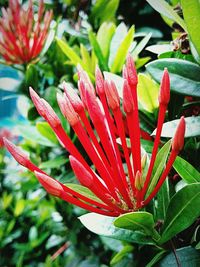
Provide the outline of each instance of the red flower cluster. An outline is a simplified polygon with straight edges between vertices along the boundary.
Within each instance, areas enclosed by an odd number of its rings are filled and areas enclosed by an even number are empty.
[[[166,178],[176,157],[184,145],[185,121],[183,117],[181,119],[172,142],[171,151],[165,167],[155,187],[148,197],[145,196],[151,180],[151,176],[159,145],[161,133],[167,107],[170,97],[170,84],[168,72],[165,69],[162,80],[159,97],[159,111],[157,129],[152,155],[147,174],[144,178],[143,168],[145,161],[145,157],[141,156],[140,131],[138,111],[137,90],[137,75],[132,57],[128,56],[126,65],[123,71],[124,82],[123,91],[123,109],[126,115],[126,119],[129,136],[131,144],[131,157],[127,146],[125,130],[123,119],[123,113],[117,89],[114,82],[110,82],[104,79],[98,67],[96,71],[96,91],[86,74],[79,66],[78,71],[79,80],[78,85],[81,98],[78,95],[76,91],[64,84],[64,95],[58,94],[57,98],[61,111],[72,127],[97,171],[90,167],[84,158],[77,149],[64,130],[58,117],[50,105],[43,99],[39,97],[33,89],[30,89],[31,97],[39,113],[49,124],[55,133],[57,137],[70,154],[69,158],[73,170],[80,184],[91,190],[99,199],[89,198],[75,191],[63,184],[55,180],[41,170],[26,157],[21,150],[6,140],[5,143],[6,147],[19,163],[33,171],[40,182],[49,193],[85,209],[91,211],[109,216],[117,216],[121,214],[136,210],[148,204],[158,191]],[[116,132],[120,139],[121,143],[121,151],[116,140]]]
[[[27,10],[24,9],[17,0],[9,0],[9,7],[6,9],[2,7],[2,16],[0,19],[0,53],[7,63],[12,64],[22,64],[27,63],[36,58],[40,53],[43,47],[48,34],[49,27],[52,17],[52,11],[47,11],[44,15],[44,5],[43,0],[39,1],[39,7],[37,17],[37,19],[34,13],[32,0],[30,0],[29,5]]]

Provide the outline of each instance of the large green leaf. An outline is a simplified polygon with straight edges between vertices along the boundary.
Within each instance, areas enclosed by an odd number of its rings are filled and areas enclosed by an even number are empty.
[[[136,231],[141,231],[145,233],[147,235],[152,236],[152,238],[157,239],[159,238],[159,235],[154,228],[155,224],[153,217],[153,215],[147,212],[141,211],[137,212],[133,212],[121,215],[114,221],[114,225],[117,227],[129,230]]]
[[[174,251],[172,252],[162,259],[158,265],[158,267],[171,267],[178,266],[177,261],[178,258],[179,264],[179,266],[184,267],[199,267],[200,265],[200,255],[199,251],[198,251],[193,248],[189,246],[187,247],[185,247],[178,249],[174,252]],[[174,254],[175,252],[176,256],[175,258]],[[177,256],[177,259],[176,258]]]
[[[100,27],[97,33],[97,40],[98,42],[104,57],[108,63],[109,54],[110,50],[110,44],[114,33],[116,28],[115,24],[111,22],[110,23],[106,22],[100,26]]]
[[[173,9],[165,0],[147,0],[148,3],[157,11],[161,14],[172,20],[176,22],[185,30],[186,30],[186,26],[184,21]]]
[[[186,128],[185,137],[191,137],[200,136],[200,116],[196,116],[198,117],[186,117],[185,120],[186,124]],[[163,126],[161,136],[163,137],[172,138],[174,135],[179,122],[179,118],[178,120],[175,120],[164,123]],[[153,135],[157,134],[156,133],[156,129],[155,129],[152,134]]]
[[[170,202],[168,207],[166,216],[162,230],[162,233],[161,238],[159,241],[160,244],[164,243],[169,240],[173,237],[180,232],[184,230],[192,224],[200,214],[200,183],[193,183],[195,184],[190,184],[186,186],[176,193],[172,198]]]
[[[171,90],[177,93],[185,95],[188,95],[200,97],[200,67],[196,64],[185,60],[172,58],[168,58],[170,59],[162,59],[156,60],[151,62],[146,65],[147,71],[150,73],[154,80],[160,83],[164,68],[167,68],[169,72],[171,85]]]
[[[83,225],[89,230],[99,235],[107,236],[108,237],[119,240],[136,243],[141,244],[153,244],[153,242],[151,238],[147,236],[143,233],[139,231],[134,231],[116,228],[113,224],[114,218],[97,214],[95,213],[90,213],[84,215],[80,217],[79,218]]]
[[[185,0],[181,0],[181,5],[183,13],[185,24],[186,22],[187,31],[194,47],[197,53],[198,53],[198,57],[197,59],[200,64],[200,40],[199,36],[200,22],[200,18],[199,20],[200,14],[200,1],[198,0],[189,0],[191,1]]]
[[[189,163],[182,158],[181,157],[177,157],[173,165],[173,166],[177,172],[185,182],[189,184],[191,183],[200,182],[200,173]]]
[[[158,107],[158,96],[159,88],[157,84],[148,76],[140,73],[138,76],[138,85],[137,90],[138,88],[138,94],[139,100],[145,110],[151,113],[153,113]]]
[[[169,140],[160,150],[157,154],[153,169],[151,181],[146,194],[146,197],[148,197],[153,190],[157,183],[160,177],[166,163],[167,159],[171,146],[171,140]]]
[[[131,44],[132,43],[135,30],[134,26],[132,26],[129,30],[127,34],[119,46],[112,64],[111,67],[111,72],[117,73],[121,71],[125,60],[129,49]]]

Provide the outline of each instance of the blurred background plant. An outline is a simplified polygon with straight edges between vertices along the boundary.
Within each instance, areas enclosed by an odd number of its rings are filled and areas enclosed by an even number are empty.
[[[47,194],[40,186],[33,175],[17,165],[7,152],[0,140],[0,163],[1,169],[0,198],[0,266],[115,266],[167,266],[175,266],[184,260],[185,266],[199,266],[200,262],[199,201],[199,196],[191,184],[200,182],[200,166],[199,162],[200,150],[200,60],[199,26],[200,6],[198,1],[177,0],[163,1],[149,0],[145,1],[109,0],[83,1],[71,0],[59,0],[55,1],[44,1],[45,10],[54,10],[46,41],[36,60],[21,64],[14,64],[2,58],[0,66],[0,119],[1,137],[6,136],[19,144],[42,169],[62,182],[77,182],[68,162],[68,154],[61,147],[47,123],[38,118],[38,114],[29,99],[28,89],[30,85],[53,106],[63,123],[65,129],[78,147],[83,150],[74,133],[61,115],[56,100],[56,93],[62,89],[61,84],[64,80],[76,89],[77,75],[76,65],[80,64],[94,82],[95,67],[97,62],[107,79],[114,79],[119,89],[122,83],[120,76],[128,51],[133,56],[139,75],[138,89],[140,121],[143,132],[142,144],[147,153],[151,153],[153,133],[156,127],[158,108],[158,91],[163,69],[167,66],[171,80],[171,98],[162,135],[162,144],[172,137],[177,121],[182,115],[186,115],[187,129],[184,150],[174,163],[174,168],[158,197],[146,211],[151,212],[156,223],[156,229],[167,235],[163,244],[155,244],[150,237],[139,229],[135,232],[114,227],[111,220],[85,215],[85,211],[67,204]],[[184,209],[179,218],[176,218],[176,199],[183,208],[189,200],[182,197],[182,190],[186,190],[188,197],[195,195],[195,199]],[[39,1],[33,1],[34,11],[37,15]],[[0,6],[6,8],[9,2],[0,0]],[[30,1],[21,1],[26,9]],[[175,228],[169,225],[169,221],[175,221]],[[190,208],[195,216],[188,216]],[[82,223],[76,218],[82,215]],[[184,224],[185,217],[188,223]],[[83,224],[91,230],[87,230]]]

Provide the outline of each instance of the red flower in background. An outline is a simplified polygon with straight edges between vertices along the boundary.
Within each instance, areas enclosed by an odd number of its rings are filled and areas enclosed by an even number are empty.
[[[172,142],[171,151],[165,167],[157,183],[150,194],[146,197],[147,190],[151,180],[152,173],[158,150],[162,128],[168,103],[170,98],[170,84],[168,72],[165,69],[162,80],[159,97],[159,111],[156,135],[151,158],[147,173],[146,175],[143,168],[146,160],[141,151],[137,93],[137,75],[132,58],[128,56],[126,65],[123,72],[124,80],[123,93],[123,97],[122,101],[131,145],[131,159],[126,140],[126,133],[123,121],[123,113],[117,89],[114,82],[105,81],[98,67],[96,73],[96,91],[86,73],[82,69],[78,68],[78,74],[79,78],[78,85],[81,99],[75,91],[64,84],[65,91],[63,95],[58,94],[57,98],[61,111],[73,129],[79,139],[95,168],[91,168],[80,153],[63,128],[60,120],[50,105],[43,99],[39,97],[33,89],[30,89],[31,97],[39,113],[49,124],[55,133],[57,137],[70,154],[69,158],[73,170],[81,185],[85,186],[95,194],[99,199],[91,198],[75,191],[51,177],[32,163],[26,155],[17,147],[11,143],[5,140],[6,147],[18,162],[33,172],[46,190],[51,194],[71,203],[90,211],[109,216],[117,216],[124,213],[137,210],[150,202],[162,185],[168,174],[176,157],[184,145],[185,121],[183,117],[181,118]],[[121,153],[116,139],[119,135],[122,151]],[[125,162],[127,167],[124,168]]]
[[[3,148],[4,147],[4,143],[3,139],[5,138],[11,141],[12,140],[18,139],[16,138],[18,137],[11,132],[11,131],[6,128],[1,128],[0,131],[0,148]]]
[[[33,5],[32,1],[29,2],[28,10],[26,10],[21,6],[18,0],[9,0],[9,6],[8,9],[2,8],[2,16],[0,19],[0,53],[7,63],[12,64],[22,64],[27,63],[36,58],[40,53],[43,47],[48,34],[49,27],[52,17],[52,10],[45,12],[43,0],[39,1],[38,15],[34,14]]]

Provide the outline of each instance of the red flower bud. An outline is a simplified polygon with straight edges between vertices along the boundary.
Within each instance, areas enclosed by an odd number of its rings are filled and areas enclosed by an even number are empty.
[[[159,99],[159,103],[161,104],[168,105],[170,98],[170,81],[168,72],[167,68],[165,68],[163,74],[160,87]]]
[[[109,107],[113,110],[115,110],[118,106],[119,108],[120,102],[120,100],[118,92],[116,87],[113,81],[110,82],[110,83],[107,81],[104,82],[105,91]]]
[[[130,113],[134,110],[135,106],[134,108],[134,103],[131,91],[131,89],[127,81],[127,80],[124,81],[123,92],[123,107],[125,112],[128,113]]]
[[[185,120],[183,116],[182,116],[177,127],[175,134],[172,140],[172,150],[173,150],[179,153],[183,148],[184,144],[185,128],[186,128],[185,124]]]

